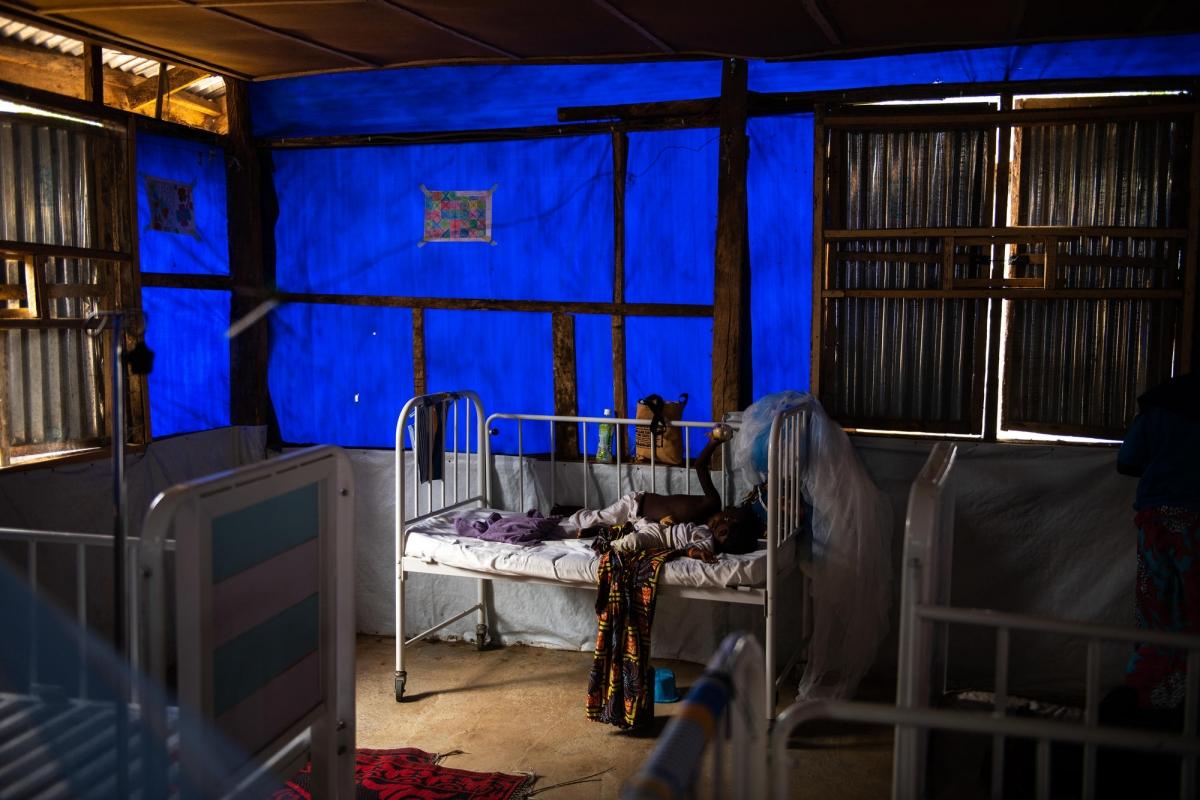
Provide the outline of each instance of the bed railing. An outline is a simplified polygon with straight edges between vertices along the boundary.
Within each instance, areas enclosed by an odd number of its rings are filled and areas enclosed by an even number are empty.
[[[74,619],[78,626],[79,649],[83,657],[79,659],[76,698],[89,699],[89,674],[85,664],[90,638],[88,631],[95,628],[89,614],[89,584],[88,577],[89,551],[100,550],[106,552],[101,563],[112,564],[110,554],[114,540],[111,535],[73,532],[10,528],[0,528],[0,542],[10,542],[24,546],[24,574],[32,598],[38,599],[41,589],[38,575],[41,568],[41,555],[52,548],[52,563],[57,570],[65,569],[69,563],[74,575]],[[137,570],[139,537],[128,537],[125,555],[127,631],[125,658],[136,670],[142,667],[142,623],[139,619],[140,600],[138,590]],[[28,684],[33,685],[39,682],[39,655],[41,650],[37,637],[37,626],[28,627]],[[167,542],[167,550],[174,550],[174,542]],[[35,613],[31,604],[29,614]]]
[[[753,636],[747,633],[734,633],[726,637],[699,680],[689,691],[664,730],[657,745],[638,771],[624,785],[620,796],[624,800],[669,800],[704,797],[755,800],[764,796],[766,791],[767,710],[763,705],[764,664],[762,650]]]
[[[1035,797],[1039,800],[1049,800],[1051,793],[1051,742],[1075,743],[1093,751],[1100,747],[1180,755],[1185,762],[1193,762],[1200,753],[1200,738],[1124,728],[1107,728],[1055,721],[1002,717],[987,713],[924,708],[901,708],[887,705],[844,701],[811,700],[791,706],[780,715],[770,737],[772,800],[788,800],[804,797],[803,786],[792,786],[787,750],[789,739],[802,724],[817,720],[830,720],[853,723],[895,726],[897,731],[905,729],[950,731],[971,734],[991,735],[1000,739],[1019,738],[1036,740]],[[1194,784],[1188,784],[1186,767],[1179,796],[1185,800],[1195,796]],[[925,794],[907,794],[905,788],[893,782],[892,798],[920,798]],[[993,785],[991,797],[1003,797],[1003,785]],[[1089,800],[1095,796],[1094,782],[1090,790],[1085,787],[1082,797]]]
[[[606,501],[602,500],[597,505],[605,505],[626,493],[626,485],[630,480],[629,467],[650,468],[649,492],[659,492],[659,467],[669,466],[658,461],[655,437],[650,437],[650,459],[644,462],[629,459],[620,443],[628,441],[628,428],[649,428],[652,420],[627,418],[501,413],[494,413],[486,419],[486,429],[491,437],[501,432],[495,425],[500,422],[514,422],[516,426],[517,458],[525,457],[525,427],[528,422],[549,425],[550,502],[552,506],[557,503],[557,467],[559,463],[557,432],[560,424],[578,425],[581,429],[581,443],[589,442],[589,425],[596,426],[607,424],[613,426],[612,460],[606,461],[589,454],[586,444],[580,448],[584,473],[582,506],[591,508],[590,485],[592,476],[601,468],[607,468],[613,484],[613,496]],[[684,461],[682,465],[671,465],[683,468],[684,495],[693,493],[692,456],[689,429],[711,430],[715,423],[665,420],[665,425],[683,430]],[[724,506],[730,504],[733,491],[733,477],[728,457],[720,459],[721,480],[716,485]],[[519,474],[519,496],[524,497],[524,471]],[[494,505],[497,499],[492,491],[490,471],[487,495]],[[728,424],[736,431],[739,426],[736,422]]]
[[[433,515],[455,508],[485,503],[488,495],[487,444],[482,405],[478,395],[469,390],[417,396],[408,401],[398,417],[395,433],[395,459],[396,533],[400,536],[405,523],[414,523]],[[411,481],[406,480],[405,449],[412,451],[414,461]],[[404,550],[397,550],[397,561]]]

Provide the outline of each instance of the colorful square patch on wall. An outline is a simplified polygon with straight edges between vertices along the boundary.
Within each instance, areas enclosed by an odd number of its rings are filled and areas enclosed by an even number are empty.
[[[144,175],[150,209],[149,229],[153,230],[188,235],[200,239],[196,224],[192,185]]]
[[[432,190],[421,184],[420,188],[424,195],[424,214],[423,237],[418,247],[430,242],[478,242],[496,244],[492,237],[492,197],[497,187],[486,190]]]

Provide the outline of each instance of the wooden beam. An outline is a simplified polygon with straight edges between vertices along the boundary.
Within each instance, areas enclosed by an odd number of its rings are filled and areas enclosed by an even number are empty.
[[[558,311],[577,314],[674,317],[708,317],[713,315],[713,306],[697,304],[610,303],[598,302],[519,300],[503,300],[484,298],[453,298],[280,292],[268,294],[284,302],[401,308],[417,308],[451,310],[525,311],[547,313]]]
[[[675,49],[654,34],[640,23],[630,17],[607,0],[593,0],[595,4],[613,16],[648,42],[652,44],[661,52],[667,54],[675,54]]]
[[[230,279],[239,289],[231,293],[231,321],[240,320],[257,307],[271,282],[265,268],[263,232],[264,226],[261,191],[262,172],[259,157],[252,144],[250,118],[246,83],[230,79],[227,83],[227,106],[229,110],[230,149],[226,170]],[[230,421],[236,425],[266,425],[270,418],[270,402],[266,377],[269,354],[269,324],[265,318],[257,321],[230,341]]]
[[[84,79],[84,99],[99,104],[104,104],[104,65],[102,59],[102,48],[93,44],[87,44],[83,53]]]
[[[168,65],[160,61],[156,78],[156,90],[154,100],[155,111],[153,116],[160,121],[163,117],[163,105],[164,97],[168,90],[169,84],[169,78],[167,72]]]
[[[705,117],[706,121],[716,119],[720,109],[719,97],[701,99],[615,105],[591,106],[571,106],[558,108],[557,114],[559,122],[622,121],[658,121],[663,122],[698,117]]]
[[[978,363],[976,358],[972,407],[973,417],[979,407],[980,393],[984,396],[982,431],[985,441],[995,441],[1001,422],[1001,396],[1006,390],[1006,384],[1000,370],[1001,333],[1003,316],[1003,298],[993,296],[989,301],[989,323],[984,333],[987,340],[986,348],[977,348],[977,353],[981,350],[986,353],[986,365]],[[1011,172],[1010,154],[1012,126],[1000,124],[996,154],[991,225],[998,228],[1008,226],[1010,188],[1017,188],[1010,184]],[[992,244],[990,278],[1004,278],[1004,242],[997,241]],[[1013,107],[1013,95],[1006,94],[1001,97],[1001,111],[1010,111]],[[979,425],[972,425],[978,431]],[[1004,405],[1011,407],[1011,402]]]
[[[178,0],[162,0],[161,2],[121,3],[104,3],[92,5],[83,4],[41,9],[38,13],[46,15],[69,15],[85,13],[124,11],[170,10],[179,8]],[[342,5],[363,4],[366,0],[204,0],[199,4],[206,7],[229,8],[298,6],[317,5]]]
[[[102,248],[89,248],[5,240],[0,240],[0,253],[27,254],[38,256],[75,258],[107,261],[130,262],[134,256],[129,252],[124,252]]]
[[[812,229],[812,306],[809,392],[821,400],[822,370],[830,367],[825,356],[825,343],[833,337],[826,337],[824,326],[826,302],[823,293],[826,287],[825,274],[827,267],[827,250],[824,237],[825,213],[826,130],[824,126],[824,108],[819,105],[814,109],[813,164],[813,179],[812,194],[813,202]]]
[[[209,131],[163,120],[156,120],[109,106],[95,104],[89,101],[47,91],[11,81],[0,80],[0,95],[17,102],[21,102],[47,109],[99,120],[123,127],[136,120],[140,129],[147,131],[210,144],[222,148],[226,147],[225,137]]]
[[[835,48],[845,48],[844,40],[824,9],[817,0],[803,0],[803,6],[806,12],[821,31],[826,40]]]
[[[201,3],[196,0],[177,0],[181,6],[198,9],[219,16],[260,32],[301,45],[307,48],[335,56],[363,67],[384,67],[382,63],[362,57],[348,51],[322,43],[314,39],[244,17],[226,9]]]
[[[127,105],[130,110],[138,111],[156,102],[159,92],[159,74],[151,77],[142,79],[127,90]],[[169,95],[179,92],[210,76],[211,73],[189,67],[175,67],[167,70],[166,75],[168,84],[164,92]],[[160,63],[160,75],[162,72],[162,66]]]
[[[142,285],[148,287],[185,289],[238,291],[244,294],[254,294],[254,287],[235,286],[231,277],[218,275],[203,275],[149,272],[142,271]]]
[[[380,0],[383,4],[427,26],[474,46],[484,49],[508,59],[516,60],[521,59],[519,55],[477,37],[470,35],[411,8],[397,0]]]
[[[748,357],[750,325],[749,314],[746,177],[748,156],[748,142],[746,132],[747,90],[747,64],[739,58],[724,61],[722,77],[721,122],[718,174],[716,249],[714,267],[714,291],[712,371],[712,415],[719,420],[726,412],[743,409],[750,401],[750,366]]]
[[[624,306],[625,296],[626,216],[626,195],[628,164],[628,134],[622,131],[614,131],[612,135],[613,163],[614,256],[613,271],[613,303]],[[611,319],[612,370],[613,380],[613,411],[616,418],[628,418],[628,396],[625,316],[614,314]],[[617,438],[616,452],[624,459],[628,452],[628,437],[620,434]]]
[[[93,160],[97,162],[99,175],[96,207],[102,216],[97,225],[102,232],[107,223],[114,227],[112,245],[118,249],[128,249],[133,255],[132,261],[118,264],[114,274],[118,307],[127,310],[142,310],[142,292],[140,279],[139,228],[137,221],[138,172],[137,157],[137,122],[132,120],[126,130],[124,159],[119,164],[117,159],[94,155]],[[127,425],[126,442],[143,446],[152,440],[152,421],[150,412],[149,375],[134,375],[127,371],[125,375],[127,391]],[[139,331],[133,323],[127,323],[125,329],[126,352],[136,344]],[[126,370],[124,363],[111,368]],[[115,184],[106,190],[106,183]],[[124,191],[123,199],[118,193]],[[139,322],[146,323],[145,317]]]
[[[574,315],[555,311],[552,316],[552,338],[554,401],[554,414],[562,416],[578,416],[575,328]],[[555,450],[558,456],[564,458],[576,458],[579,453],[577,426],[572,423],[557,425],[555,432]]]
[[[49,30],[88,42],[108,46],[141,56],[205,69],[217,74],[246,79],[253,78],[249,74],[201,61],[184,53],[150,45],[145,42],[129,38],[108,30],[83,24],[74,20],[59,18],[51,22],[40,13],[6,3],[3,8],[3,15],[43,29]]]

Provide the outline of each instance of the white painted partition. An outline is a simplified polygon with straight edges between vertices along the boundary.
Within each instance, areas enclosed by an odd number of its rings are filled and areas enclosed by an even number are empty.
[[[171,488],[154,500],[143,530],[141,564],[145,590],[151,668],[156,679],[166,679],[167,594],[163,556],[167,540],[175,541],[175,598],[181,711],[211,722],[249,758],[239,773],[219,776],[205,775],[203,742],[192,748],[187,727],[179,732],[180,766],[201,788],[203,796],[234,796],[266,767],[285,779],[311,757],[313,797],[347,798],[354,797],[355,728],[353,479],[349,461],[338,447],[312,448]],[[165,722],[166,708],[151,709]]]

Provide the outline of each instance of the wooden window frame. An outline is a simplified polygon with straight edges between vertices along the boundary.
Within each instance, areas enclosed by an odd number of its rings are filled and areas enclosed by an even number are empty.
[[[895,420],[854,420],[853,429],[897,435],[916,432],[997,440],[1002,421],[998,404],[1005,391],[999,363],[1000,348],[1011,347],[1011,336],[1000,336],[1005,301],[1036,299],[1138,299],[1178,302],[1180,320],[1174,371],[1187,371],[1194,363],[1195,308],[1197,287],[1197,236],[1200,229],[1200,105],[1192,98],[1090,98],[1053,107],[1037,102],[1014,110],[1012,90],[1000,94],[999,110],[957,110],[947,105],[885,112],[877,106],[838,107],[818,104],[814,114],[814,203],[813,250],[812,393],[821,397],[822,369],[833,361],[826,316],[830,301],[847,297],[973,299],[989,299],[991,331],[979,345],[986,353],[986,365],[971,377],[981,391],[975,395],[968,430],[934,423],[917,422],[899,429]],[[1187,224],[1184,228],[1133,228],[1109,226],[1026,226],[1011,224],[1009,213],[1010,174],[1018,167],[1009,163],[1011,132],[1030,126],[1165,118],[1178,119],[1190,123]],[[983,126],[991,132],[994,156],[985,204],[992,204],[991,227],[865,230],[834,227],[828,219],[826,198],[835,195],[838,176],[828,166],[836,161],[837,132],[848,130],[871,131],[977,129]],[[1168,289],[1091,289],[1066,287],[1060,278],[1056,256],[1059,243],[1083,236],[1124,236],[1167,241],[1185,251],[1180,284]],[[833,285],[831,265],[839,240],[864,239],[938,239],[943,260],[940,285],[934,290],[877,289],[838,289]],[[1043,250],[1041,278],[1007,278],[994,267],[988,278],[956,280],[952,269],[955,245],[1033,245]],[[1023,424],[1011,431],[1066,436],[1092,436],[1069,424],[1038,426]],[[1111,90],[1137,91],[1126,82]],[[1020,94],[1036,95],[1038,88],[1031,87]]]

